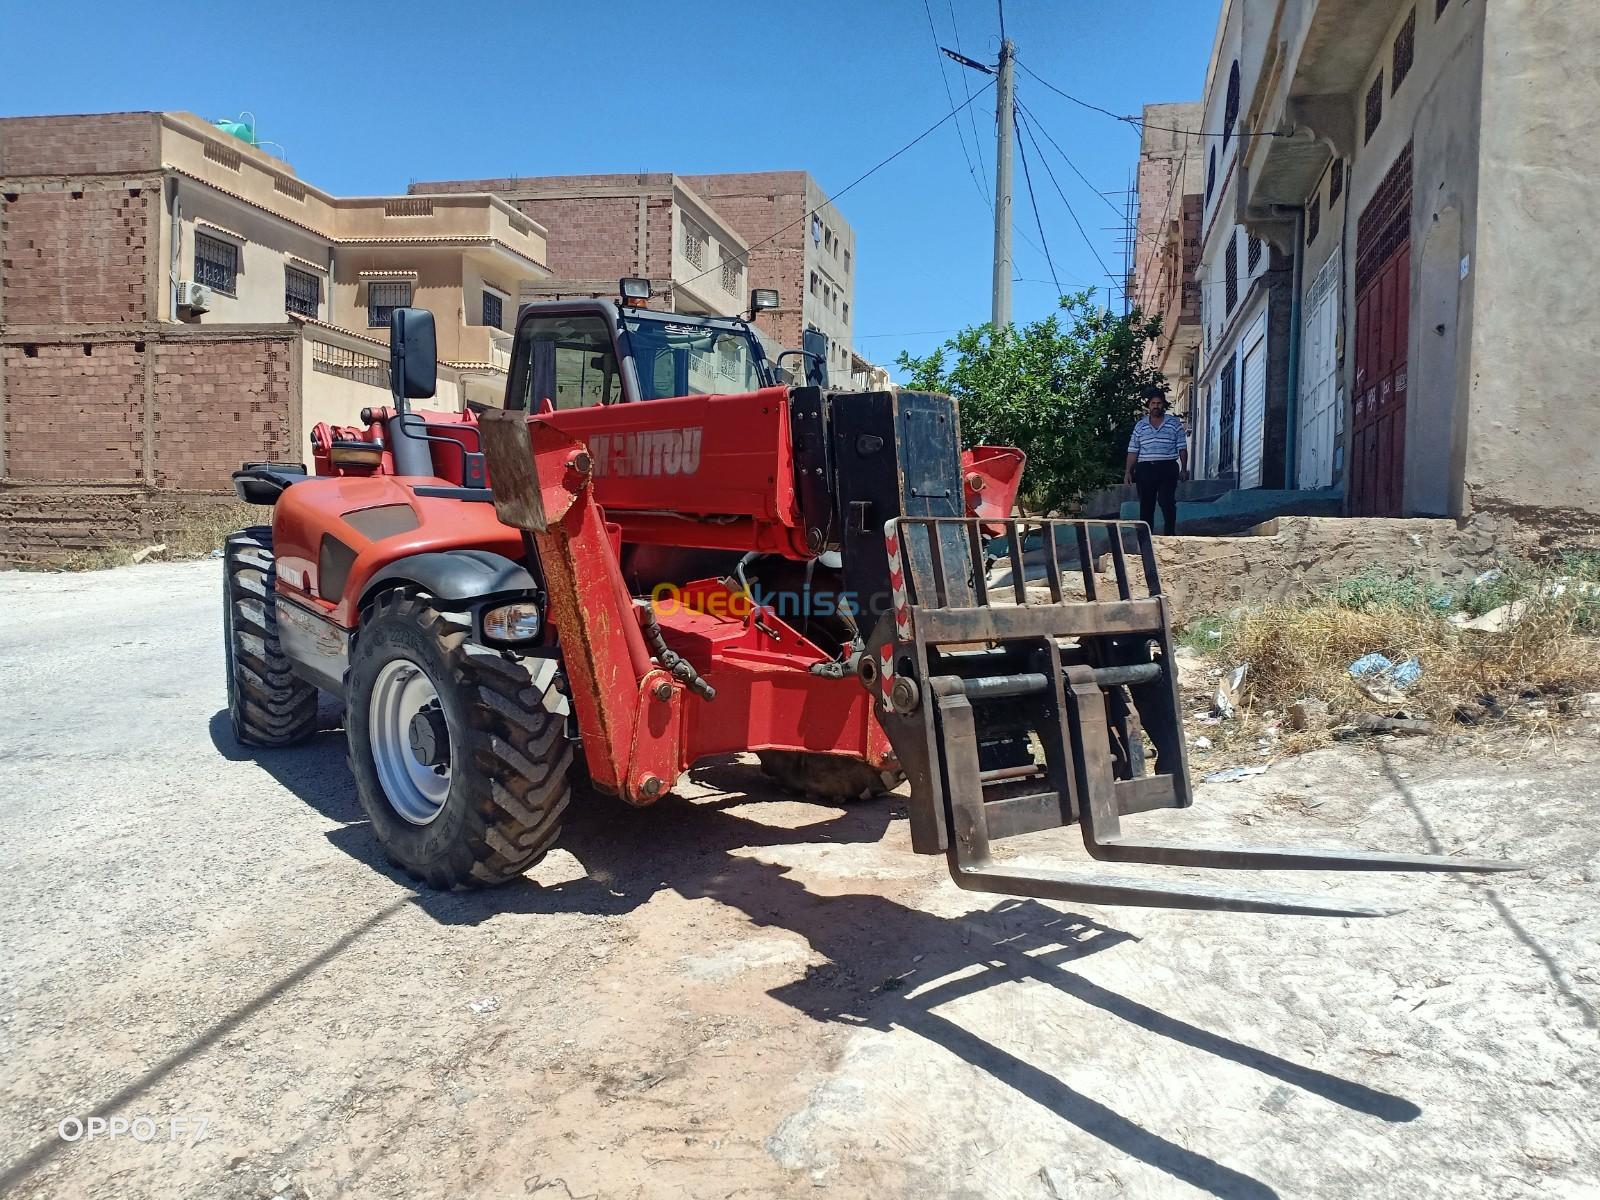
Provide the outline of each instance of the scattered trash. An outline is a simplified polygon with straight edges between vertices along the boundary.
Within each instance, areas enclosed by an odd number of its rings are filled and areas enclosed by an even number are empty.
[[[1208,631],[1208,635],[1211,639],[1218,640],[1222,639],[1222,631],[1218,629],[1213,629]]]
[[[496,996],[487,996],[469,1002],[468,1006],[476,1015],[484,1015],[496,1011],[500,1005]]]
[[[1503,571],[1499,568],[1491,568],[1477,575],[1473,582],[1473,586],[1481,587],[1494,583],[1502,577]]]
[[[1358,714],[1349,723],[1333,731],[1335,736],[1342,739],[1363,735],[1386,734],[1428,735],[1434,732],[1434,724],[1430,720],[1405,717],[1388,717],[1369,714]]]
[[[1234,782],[1265,773],[1269,768],[1265,765],[1244,767],[1233,767],[1219,770],[1203,776],[1203,782],[1212,783],[1223,783]]]
[[[132,554],[131,563],[142,563],[154,555],[166,553],[167,544],[158,544],[148,545]]]
[[[1493,609],[1477,618],[1460,623],[1459,628],[1494,633],[1502,632],[1522,619],[1528,607],[1526,601],[1518,600]]]
[[[1206,750],[1212,748],[1212,742],[1210,738],[1202,735],[1195,738],[1193,743],[1196,749]]]
[[[1306,698],[1297,701],[1290,705],[1288,711],[1289,726],[1293,731],[1301,732],[1325,728],[1330,720],[1330,710],[1327,703],[1318,699]]]
[[[220,559],[224,557],[224,553],[222,549],[218,548],[211,551],[210,557],[216,559]]]
[[[1228,718],[1234,715],[1242,698],[1244,682],[1248,673],[1248,664],[1242,664],[1231,671],[1218,685],[1213,700],[1213,710],[1220,717]]]
[[[1422,673],[1421,663],[1413,657],[1396,664],[1382,654],[1370,653],[1349,664],[1348,673],[1357,680],[1361,690],[1370,699],[1380,704],[1391,705],[1399,703],[1403,698],[1402,694],[1405,689],[1415,683]]]

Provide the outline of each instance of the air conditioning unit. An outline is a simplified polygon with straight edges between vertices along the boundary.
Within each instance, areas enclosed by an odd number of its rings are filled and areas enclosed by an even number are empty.
[[[208,311],[213,293],[209,287],[194,281],[180,281],[177,286],[177,305],[181,308],[188,308],[191,312],[200,313]]]

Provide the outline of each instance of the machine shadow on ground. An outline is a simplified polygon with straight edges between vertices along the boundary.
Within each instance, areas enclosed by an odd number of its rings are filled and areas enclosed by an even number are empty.
[[[560,844],[583,865],[585,877],[546,886],[526,880],[479,893],[426,891],[383,860],[345,770],[343,734],[327,733],[288,751],[254,751],[236,744],[225,711],[211,721],[212,740],[227,758],[256,761],[295,796],[340,826],[326,835],[340,850],[412,890],[415,903],[443,925],[476,924],[489,918],[573,913],[612,916],[630,913],[663,889],[728,905],[757,925],[794,932],[827,961],[769,994],[817,1021],[915,1033],[1091,1135],[1193,1187],[1232,1199],[1276,1196],[1269,1185],[1152,1132],[936,1011],[956,999],[1021,980],[1036,980],[1145,1032],[1216,1056],[1355,1112],[1393,1123],[1414,1120],[1422,1111],[1412,1102],[1196,1026],[1096,984],[1069,969],[1078,959],[1135,940],[1117,928],[1032,901],[1002,900],[989,909],[955,919],[939,917],[873,893],[818,896],[781,866],[748,856],[748,851],[782,846],[869,843],[881,840],[898,806],[895,797],[840,807],[816,804],[820,820],[792,829],[739,814],[763,802],[766,785],[756,768],[727,760],[697,766],[690,778],[713,794],[690,801],[672,795],[644,810],[590,792],[575,793]],[[909,947],[922,957],[909,972],[899,971]]]

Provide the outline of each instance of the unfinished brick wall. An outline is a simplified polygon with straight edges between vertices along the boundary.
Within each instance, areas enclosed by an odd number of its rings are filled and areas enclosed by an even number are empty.
[[[3,346],[5,389],[4,426],[7,478],[18,480],[66,480],[139,481],[142,477],[145,342],[111,343],[9,344]]]
[[[92,324],[141,322],[154,318],[149,310],[147,282],[157,250],[151,243],[151,205],[159,203],[159,179],[151,178],[120,187],[98,183],[59,190],[7,192],[0,196],[0,311],[7,325]]]
[[[224,491],[231,488],[231,473],[247,460],[296,459],[292,414],[298,405],[293,368],[298,342],[288,337],[209,341],[163,341],[154,345],[153,471],[156,487]]]
[[[638,198],[621,197],[512,200],[515,206],[547,229],[547,261],[556,279],[611,279],[636,274],[638,255]],[[655,238],[652,230],[648,268],[651,278],[670,278],[670,259],[657,266]],[[665,249],[670,250],[670,243],[662,243]]]
[[[751,247],[747,285],[751,288],[775,288],[779,291],[780,309],[758,317],[757,324],[786,347],[800,347],[803,327],[803,305],[805,288],[804,245],[809,233],[805,202],[805,174],[801,172],[752,172],[682,177],[687,186],[706,199]]]
[[[146,171],[159,167],[159,113],[135,112],[73,116],[11,118],[0,124],[0,176],[47,175],[73,175]]]

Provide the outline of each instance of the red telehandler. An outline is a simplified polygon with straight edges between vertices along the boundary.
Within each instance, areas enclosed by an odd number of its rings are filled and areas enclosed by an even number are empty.
[[[363,427],[314,429],[315,476],[292,464],[247,464],[234,478],[241,499],[274,506],[272,525],[238,532],[227,541],[224,591],[230,713],[240,740],[287,746],[316,730],[318,688],[343,700],[350,766],[375,833],[390,860],[434,887],[496,884],[521,874],[554,844],[576,774],[637,806],[655,802],[699,759],[753,750],[778,781],[814,792],[861,797],[908,778],[913,849],[946,857],[953,880],[966,889],[1077,902],[1350,916],[1390,911],[1348,901],[1139,878],[1001,866],[989,857],[992,841],[1076,823],[1092,860],[1238,869],[1494,871],[1514,864],[1454,858],[1138,841],[1119,830],[1122,815],[1191,804],[1168,615],[1145,525],[1010,518],[1023,456],[1007,447],[961,451],[956,403],[948,396],[903,391],[852,393],[785,384],[746,320],[652,312],[643,280],[623,280],[621,299],[527,304],[519,314],[504,409],[483,415],[411,412],[408,401],[435,393],[434,324],[426,310],[396,309],[391,322],[391,406],[363,412]],[[755,293],[751,313],[776,303],[776,293]]]

